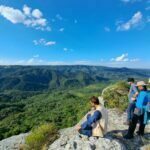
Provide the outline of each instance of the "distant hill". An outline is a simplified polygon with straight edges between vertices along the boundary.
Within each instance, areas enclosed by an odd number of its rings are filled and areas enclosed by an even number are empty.
[[[0,69],[0,91],[10,90],[29,91],[37,91],[44,91],[56,89],[61,88],[61,89],[65,88],[78,87],[86,86],[92,84],[100,82],[107,82],[112,80],[116,81],[117,80],[123,80],[128,78],[126,77],[145,78],[149,78],[150,76],[150,70],[143,69],[143,70],[138,69],[118,68],[113,68],[97,66],[1,66]]]

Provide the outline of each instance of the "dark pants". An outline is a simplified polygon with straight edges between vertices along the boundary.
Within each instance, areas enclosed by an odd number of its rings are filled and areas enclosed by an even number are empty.
[[[88,137],[92,136],[92,130],[86,130],[80,129],[79,132],[81,134],[88,136]]]
[[[132,120],[135,107],[135,102],[131,102],[133,103],[129,103],[127,110],[127,121],[131,121]]]
[[[145,125],[143,121],[144,119],[144,114],[139,116],[138,116],[134,114],[132,120],[132,121],[129,126],[128,133],[129,136],[133,136],[136,126],[138,122],[140,123],[139,130],[139,135],[143,135],[144,133]]]

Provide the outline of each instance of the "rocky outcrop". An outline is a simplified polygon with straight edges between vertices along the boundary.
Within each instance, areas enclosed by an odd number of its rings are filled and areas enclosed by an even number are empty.
[[[50,146],[48,150],[111,150],[109,149],[125,150],[125,146],[116,139],[112,139],[111,137],[103,138],[99,138],[99,139],[92,137],[89,138],[85,136],[81,135],[78,134],[74,129],[75,128],[67,128],[69,129],[61,130],[60,133],[60,138],[57,140],[51,145]]]
[[[109,115],[109,121],[108,132],[104,138],[97,138],[99,139],[92,137],[88,138],[88,137],[81,135],[76,131],[74,127],[66,129],[60,130],[60,138],[57,140],[51,145],[50,145],[48,150],[140,150],[138,149],[145,150],[150,149],[150,126],[147,126],[145,131],[145,135],[143,137],[137,136],[135,136],[135,138],[131,140],[127,140],[123,139],[123,135],[126,133],[128,126],[127,126],[123,124],[126,118],[126,113],[120,113],[116,110],[114,109],[108,111]]]
[[[19,149],[21,146],[22,145],[25,143],[25,139],[28,134],[27,132],[26,134],[22,134],[15,136],[10,137],[10,138],[5,139],[1,141],[0,142],[0,150],[19,150]]]

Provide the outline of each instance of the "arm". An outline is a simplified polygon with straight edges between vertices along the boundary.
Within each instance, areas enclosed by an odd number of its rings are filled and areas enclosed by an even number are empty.
[[[101,119],[102,116],[100,111],[95,111],[93,116],[89,115],[87,117],[87,121],[86,121],[81,125],[81,129],[92,128],[92,124],[100,119]]]
[[[141,92],[137,100],[136,106],[138,107],[136,108],[142,108],[145,102],[146,99],[147,101],[147,96],[145,92]]]
[[[133,86],[132,84],[131,89],[134,93],[134,95],[132,95],[131,100],[134,101],[137,99],[138,95],[139,94],[136,86],[134,84]]]
[[[135,85],[132,87],[135,94],[134,95],[135,99],[137,97],[139,93],[138,92],[137,87]]]

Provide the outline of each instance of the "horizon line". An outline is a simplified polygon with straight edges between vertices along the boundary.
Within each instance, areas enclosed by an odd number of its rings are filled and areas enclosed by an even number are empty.
[[[45,66],[57,67],[61,67],[65,66],[63,67],[68,66],[78,66],[93,67],[101,67],[119,69],[135,69],[146,70],[150,70],[150,68],[142,68],[128,67],[124,67],[126,66],[122,67],[117,67],[109,66],[95,65],[91,65],[77,64],[65,64],[51,65],[53,64],[48,65],[44,64],[46,65],[35,65],[37,64],[33,65],[19,65],[15,64],[17,65],[13,64],[14,65],[8,64],[10,65],[0,65],[0,67],[13,67],[17,66],[24,67],[45,67],[43,66],[47,67]]]

